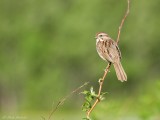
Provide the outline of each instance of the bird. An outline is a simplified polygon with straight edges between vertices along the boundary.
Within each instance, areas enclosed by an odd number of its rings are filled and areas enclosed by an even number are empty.
[[[99,32],[98,34],[97,32],[95,39],[96,37],[96,49],[100,57],[105,61],[113,64],[118,80],[120,80],[122,82],[127,81],[127,76],[125,72],[121,63],[121,52],[118,46],[116,41],[115,41],[110,37],[109,36],[109,35],[103,32]]]

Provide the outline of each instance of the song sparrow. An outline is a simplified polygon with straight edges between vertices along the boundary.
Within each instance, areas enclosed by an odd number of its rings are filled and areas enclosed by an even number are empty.
[[[97,33],[96,36],[96,48],[99,55],[102,59],[111,63],[112,63],[115,69],[118,80],[123,81],[121,82],[126,81],[127,81],[127,76],[122,66],[120,61],[121,59],[121,53],[119,48],[116,42],[112,39],[105,33]]]

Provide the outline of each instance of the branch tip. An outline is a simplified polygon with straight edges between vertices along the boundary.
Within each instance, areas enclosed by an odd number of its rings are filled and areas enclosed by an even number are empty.
[[[127,8],[126,12],[122,20],[118,30],[117,40],[116,41],[118,45],[120,37],[122,27],[123,27],[124,22],[127,17],[129,13],[130,5],[130,0],[127,0],[128,5]]]

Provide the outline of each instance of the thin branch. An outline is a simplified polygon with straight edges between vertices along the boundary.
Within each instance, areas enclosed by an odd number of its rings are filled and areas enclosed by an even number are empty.
[[[48,118],[48,120],[50,120],[53,115],[61,105],[63,105],[64,102],[71,96],[76,92],[78,91],[85,86],[89,84],[89,82],[87,82],[85,83],[79,87],[74,90],[65,97],[60,100],[54,109],[53,108]]]
[[[128,7],[126,12],[123,18],[119,27],[117,39],[116,41],[118,45],[119,42],[120,34],[121,34],[121,30],[125,20],[129,13],[130,5],[130,0],[127,0],[128,4]]]
[[[112,63],[108,63],[107,67],[106,68],[104,73],[103,78],[102,77],[99,81],[99,89],[97,98],[95,102],[92,106],[90,110],[87,111],[87,117],[89,120],[90,116],[89,118],[90,114],[95,107],[98,103],[99,101],[100,103],[100,97],[102,89],[102,88],[104,81],[105,78],[110,68],[111,64]]]

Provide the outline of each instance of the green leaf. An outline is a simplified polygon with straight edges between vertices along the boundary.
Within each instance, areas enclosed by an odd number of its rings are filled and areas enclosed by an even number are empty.
[[[90,90],[91,94],[95,94],[95,91],[93,91],[93,87],[91,87]]]
[[[95,98],[90,94],[86,96],[85,99],[90,102]]]
[[[108,94],[108,92],[101,92],[101,96],[102,95]]]
[[[90,93],[92,97],[98,97],[98,96],[93,89],[93,87],[90,88]]]
[[[86,91],[86,90],[80,93],[87,95],[85,94],[89,94],[89,91]]]
[[[87,111],[92,107],[90,102],[87,101],[86,100],[82,106],[82,111]]]

